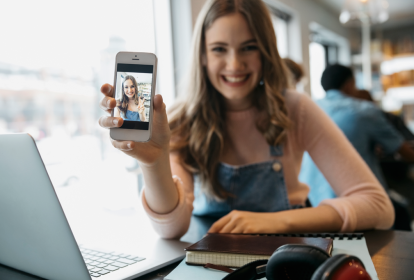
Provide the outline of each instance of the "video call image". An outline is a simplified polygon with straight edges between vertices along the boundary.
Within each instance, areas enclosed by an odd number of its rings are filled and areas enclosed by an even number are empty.
[[[125,121],[144,122],[149,122],[149,118],[151,95],[152,73],[123,72],[118,69],[116,91],[115,97],[117,104],[116,108],[114,110],[114,117],[122,117]]]

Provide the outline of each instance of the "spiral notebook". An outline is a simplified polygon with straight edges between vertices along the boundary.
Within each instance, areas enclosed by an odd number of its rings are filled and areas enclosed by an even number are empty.
[[[302,237],[329,238],[333,240],[333,246],[332,255],[345,254],[354,255],[361,259],[364,264],[367,271],[373,280],[378,280],[378,276],[370,256],[363,233],[352,233],[348,234],[344,233],[340,234],[323,233],[321,234],[281,234],[269,235],[271,236]],[[202,280],[220,280],[225,277],[227,273],[211,269],[207,269],[201,266],[187,265],[185,258],[169,275],[165,277],[165,280],[191,280],[195,279]]]

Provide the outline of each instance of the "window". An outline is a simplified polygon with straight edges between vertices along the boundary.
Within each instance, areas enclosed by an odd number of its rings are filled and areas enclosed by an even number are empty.
[[[82,195],[103,196],[107,198],[107,208],[131,207],[131,196],[137,197],[137,191],[139,170],[136,162],[113,148],[109,140],[109,133],[98,126],[98,119],[103,113],[98,104],[101,98],[100,87],[103,83],[113,83],[115,55],[118,51],[132,51],[155,52],[153,8],[152,0],[88,1],[75,0],[67,1],[41,0],[36,1],[9,1],[0,5],[0,9],[4,11],[0,19],[0,36],[2,40],[0,48],[0,133],[29,132],[36,141],[45,164],[59,197],[66,196],[80,197],[79,192],[83,191]]]
[[[326,48],[321,44],[315,42],[311,42],[309,46],[310,71],[310,78],[311,92],[312,98],[319,99],[324,98],[326,93],[325,92],[321,85],[321,80],[322,74],[326,66],[327,62],[326,58],[327,56],[326,52]]]
[[[324,70],[327,66],[334,64],[351,65],[350,47],[348,39],[335,33],[315,22],[310,22],[309,25],[310,35],[309,56],[310,78],[311,94],[312,98],[319,99],[325,97],[325,92],[321,85],[321,77]]]
[[[277,43],[278,50],[281,57],[283,58],[288,57],[288,31],[287,33],[288,28],[287,25],[288,25],[287,21],[280,18],[272,14],[272,20],[276,35]]]
[[[290,15],[274,7],[270,6],[268,6],[269,9],[271,13],[271,17],[276,36],[278,50],[281,57],[284,58],[289,56],[289,48],[288,27],[289,21],[291,17]]]

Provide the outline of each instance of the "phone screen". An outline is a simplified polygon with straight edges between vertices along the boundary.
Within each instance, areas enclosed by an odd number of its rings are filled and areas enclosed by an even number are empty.
[[[114,109],[113,117],[121,117],[124,121],[121,128],[126,129],[131,129],[148,130],[149,128],[151,98],[153,75],[153,65],[147,65],[127,64],[117,63],[117,74],[115,90],[116,107]]]

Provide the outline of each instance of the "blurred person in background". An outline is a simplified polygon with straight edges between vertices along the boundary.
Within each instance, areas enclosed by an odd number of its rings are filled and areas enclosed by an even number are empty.
[[[370,168],[387,192],[389,190],[384,179],[376,152],[378,145],[385,154],[393,154],[398,152],[402,158],[410,162],[414,162],[414,152],[399,131],[395,129],[385,116],[382,110],[377,107],[373,102],[363,100],[355,97],[364,96],[367,98],[366,93],[358,91],[355,84],[355,80],[351,69],[341,65],[333,65],[326,68],[322,75],[321,82],[322,86],[326,92],[326,97],[316,102],[331,118],[335,122],[345,135]],[[300,177],[301,181],[309,185],[311,190],[309,194],[309,198],[312,205],[317,205],[324,200],[333,198],[337,196],[331,186],[329,180],[326,180],[308,154],[304,154]],[[411,230],[410,219],[406,217],[402,221],[397,219],[400,217],[396,212],[396,220],[394,224],[394,229],[400,229]],[[397,213],[398,211],[397,207],[394,200],[394,207]],[[352,188],[348,190],[352,193]]]
[[[394,127],[396,129],[401,133],[405,140],[410,141],[414,141],[414,135],[408,128],[401,117],[392,113],[386,112],[384,111],[383,113],[388,120]],[[365,90],[357,90],[355,95],[353,97],[372,102],[374,102],[369,91]]]

